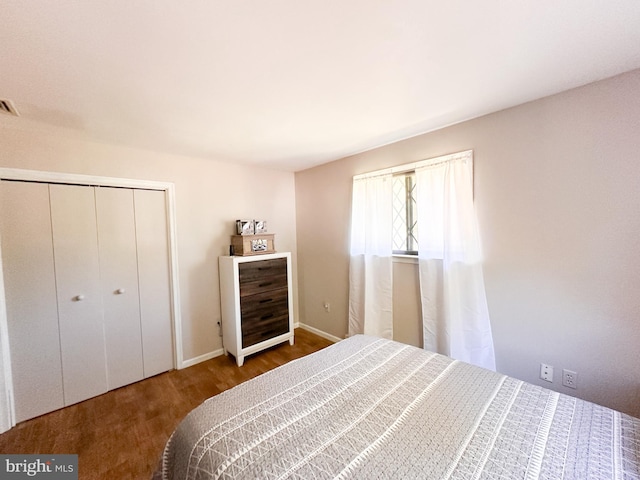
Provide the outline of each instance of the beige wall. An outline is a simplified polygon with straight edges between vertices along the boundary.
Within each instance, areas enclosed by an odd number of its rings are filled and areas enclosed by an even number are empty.
[[[484,271],[499,371],[640,416],[640,70],[620,76],[297,173],[296,178],[300,313],[302,323],[342,338],[347,332],[348,302],[348,254],[351,177],[356,174],[473,148],[475,161],[475,196],[486,262]],[[421,341],[415,266],[395,264],[394,325],[396,339],[418,345]],[[562,368],[578,371],[578,390],[561,387]],[[540,362],[555,366],[554,384],[538,380]],[[324,301],[331,303],[330,313],[323,310]]]
[[[233,233],[235,218],[258,218],[267,220],[270,233],[275,233],[275,246],[278,251],[292,251],[295,266],[296,253],[294,179],[293,173],[234,165],[229,163],[173,155],[91,142],[68,130],[31,123],[26,119],[1,115],[0,120],[0,167],[14,168],[171,182],[176,186],[177,244],[184,361],[214,352],[222,347],[217,323],[220,319],[218,268],[218,256],[228,254],[229,235]],[[297,288],[293,297],[297,309]]]

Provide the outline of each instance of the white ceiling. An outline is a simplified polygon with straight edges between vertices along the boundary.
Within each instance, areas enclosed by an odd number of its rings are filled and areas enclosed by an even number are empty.
[[[186,155],[261,165],[296,171],[640,67],[640,0],[439,0],[0,0],[0,99],[12,99],[22,116],[1,121],[35,121],[75,129],[90,139]]]

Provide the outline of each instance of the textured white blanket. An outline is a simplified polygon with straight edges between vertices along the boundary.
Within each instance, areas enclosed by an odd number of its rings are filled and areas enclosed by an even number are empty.
[[[640,420],[600,406],[557,393],[410,346],[366,336],[355,336],[304,358],[295,361],[209,399],[186,417],[168,442],[163,456],[162,479],[317,479],[321,478],[414,479],[640,479]]]

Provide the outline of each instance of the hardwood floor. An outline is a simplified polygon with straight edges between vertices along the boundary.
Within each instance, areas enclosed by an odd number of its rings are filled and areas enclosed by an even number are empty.
[[[243,367],[237,367],[232,357],[221,356],[182,370],[174,370],[110,392],[75,405],[23,422],[0,436],[0,453],[31,454],[79,454],[79,479],[149,479],[159,460],[164,446],[170,435],[182,418],[205,399],[276,367],[330,345],[330,341],[302,329],[295,331],[295,346],[290,346],[288,342],[246,358]]]

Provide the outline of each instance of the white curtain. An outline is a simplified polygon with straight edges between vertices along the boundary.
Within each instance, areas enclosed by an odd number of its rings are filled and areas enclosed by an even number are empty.
[[[371,177],[354,177],[351,226],[349,314],[349,335],[362,333],[391,339],[393,334],[392,311],[392,174],[384,174]]]
[[[416,178],[419,248],[419,272],[423,319],[424,348],[495,371],[495,357],[482,270],[479,232],[473,202],[473,164],[472,151],[436,159],[416,169]]]

